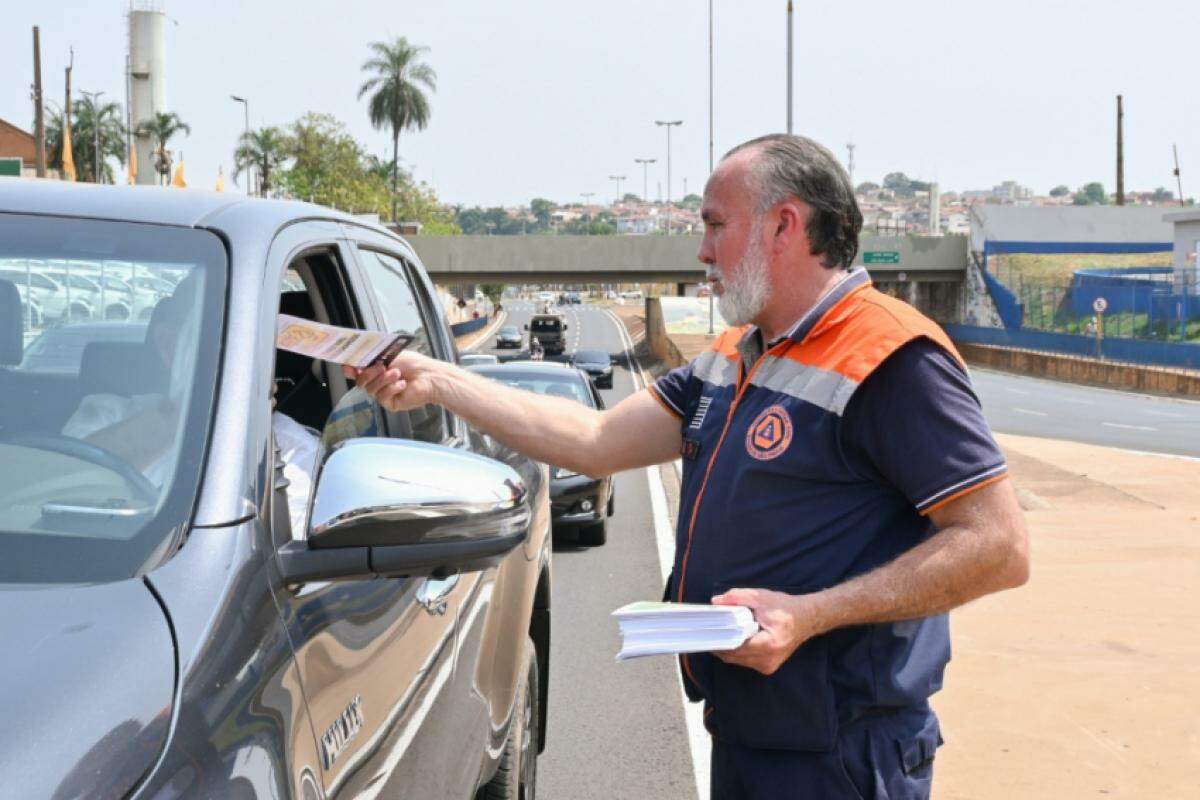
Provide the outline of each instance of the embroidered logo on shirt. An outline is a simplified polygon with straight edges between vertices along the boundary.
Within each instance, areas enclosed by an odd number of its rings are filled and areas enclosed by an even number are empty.
[[[688,427],[693,430],[698,429],[702,426],[712,401],[712,397],[706,396],[700,399],[697,409],[693,416],[692,420]]]
[[[746,451],[757,460],[770,460],[781,454],[791,444],[793,432],[790,416],[782,405],[773,405],[762,412],[749,427],[746,438]]]

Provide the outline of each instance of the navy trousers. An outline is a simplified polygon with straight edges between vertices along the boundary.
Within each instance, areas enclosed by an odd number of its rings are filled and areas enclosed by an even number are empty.
[[[927,708],[866,718],[843,726],[839,731],[835,746],[830,752],[815,752],[755,749],[713,739],[711,774],[711,800],[789,800],[793,798],[811,800],[924,800],[930,798],[934,753],[942,741],[936,716]]]

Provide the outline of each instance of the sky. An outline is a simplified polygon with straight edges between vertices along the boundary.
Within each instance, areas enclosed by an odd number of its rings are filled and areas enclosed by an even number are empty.
[[[228,95],[248,97],[252,126],[285,125],[311,109],[335,115],[374,153],[391,157],[391,135],[370,127],[365,100],[356,97],[369,42],[403,36],[430,49],[425,59],[439,74],[429,127],[400,137],[401,162],[448,202],[484,206],[522,204],[539,195],[562,203],[613,198],[618,188],[610,176],[625,175],[620,192],[643,193],[643,169],[634,158],[657,158],[647,171],[651,199],[667,194],[667,140],[656,119],[684,120],[671,134],[671,197],[701,190],[709,172],[708,3],[703,0],[612,0],[602,2],[463,0],[441,3],[406,0],[162,0],[167,15],[167,102],[193,129],[172,145],[184,153],[189,184],[211,189],[220,165],[229,173],[244,111]],[[798,0],[794,20],[794,130],[826,144],[845,162],[848,142],[855,143],[855,181],[878,181],[891,170],[939,183],[943,191],[987,188],[1010,179],[1044,193],[1060,183],[1075,188],[1093,180],[1115,190],[1115,95],[1125,95],[1126,190],[1174,189],[1172,144],[1178,145],[1186,195],[1200,195],[1200,6],[1196,0],[957,0],[864,0],[853,2]],[[0,47],[0,118],[31,130],[32,25],[40,25],[45,96],[60,102],[69,47],[75,48],[74,86],[124,102],[125,0],[4,0],[5,44]],[[743,140],[786,128],[786,0],[715,0],[715,157]]]

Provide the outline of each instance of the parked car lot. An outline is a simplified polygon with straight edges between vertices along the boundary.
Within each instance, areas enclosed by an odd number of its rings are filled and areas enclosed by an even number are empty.
[[[549,479],[546,468],[500,446],[438,408],[388,414],[342,376],[341,368],[275,350],[276,309],[337,325],[410,333],[415,347],[433,358],[454,359],[453,340],[434,304],[433,288],[412,249],[388,231],[313,205],[198,193],[28,181],[0,181],[0,260],[104,260],[105,279],[124,273],[134,293],[168,291],[156,282],[139,286],[136,276],[160,278],[171,290],[150,307],[150,333],[118,341],[111,323],[56,327],[27,343],[22,293],[13,281],[0,279],[0,367],[0,409],[0,455],[7,477],[0,487],[0,631],[8,656],[0,667],[0,709],[21,722],[21,734],[0,740],[0,763],[22,765],[6,774],[5,796],[327,797],[374,793],[395,797],[533,796],[538,752],[545,746],[551,597]],[[293,527],[270,397],[277,380],[279,411],[320,435],[306,521]],[[70,358],[44,358],[64,336]]]
[[[613,477],[594,478],[554,465],[551,470],[551,507],[555,531],[576,531],[581,545],[602,546],[607,540],[607,518],[614,512]],[[515,387],[541,394],[566,398],[595,409],[605,409],[603,399],[585,372],[567,365],[551,362],[515,361],[492,366],[485,365],[472,367],[475,372]]]

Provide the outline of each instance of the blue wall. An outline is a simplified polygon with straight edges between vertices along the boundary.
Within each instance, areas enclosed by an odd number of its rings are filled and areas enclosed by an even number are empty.
[[[945,324],[944,329],[953,340],[967,343],[1011,347],[1089,357],[1097,357],[1095,337],[1018,329],[990,328],[957,324]],[[1152,365],[1200,369],[1200,344],[1121,338],[1107,338],[1102,340],[1102,356],[1110,360]]]
[[[456,337],[479,330],[486,326],[489,320],[488,316],[480,316],[480,317],[464,322],[453,324],[450,326],[453,335]]]
[[[1128,267],[1105,269],[1083,269],[1075,271],[1070,289],[1072,311],[1078,316],[1090,316],[1093,312],[1093,302],[1098,297],[1104,297],[1107,303],[1107,314],[1124,313],[1149,314],[1153,321],[1163,321],[1177,325],[1181,316],[1189,320],[1200,316],[1200,298],[1174,292],[1173,267]],[[1154,276],[1150,279],[1135,277],[1140,276]]]

